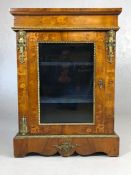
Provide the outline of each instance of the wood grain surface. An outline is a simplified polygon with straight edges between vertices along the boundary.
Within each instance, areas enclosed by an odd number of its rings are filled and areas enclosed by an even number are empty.
[[[18,94],[19,128],[21,118],[24,117],[27,119],[28,136],[23,138],[18,136],[15,137],[14,142],[15,157],[21,157],[30,152],[35,152],[46,155],[52,155],[58,152],[63,156],[72,155],[75,152],[82,155],[87,155],[96,152],[104,152],[111,156],[117,156],[119,151],[119,140],[118,136],[114,136],[114,98],[115,76],[115,55],[112,59],[114,60],[110,64],[108,60],[107,39],[108,31],[112,30],[116,31],[119,29],[118,22],[118,16],[121,12],[121,8],[109,9],[57,9],[14,9],[14,8],[9,11],[14,15],[14,24],[13,28],[17,33],[17,41],[20,29],[26,31],[26,47],[24,51],[25,58],[24,59],[24,63],[19,63],[19,50],[17,50],[18,81]],[[38,53],[38,42],[52,42],[56,43],[67,42],[85,42],[94,43],[95,47],[95,53],[94,60],[95,64],[94,75],[95,73],[94,84],[94,123],[90,124],[82,124],[78,123],[66,124],[39,124],[39,83],[38,64],[39,60]],[[41,135],[66,135],[70,137],[70,135],[86,135],[87,137],[77,138],[72,137],[71,141],[72,145],[76,143],[82,146],[71,149],[72,151],[65,155],[55,148],[50,145],[61,143],[62,138],[41,138]],[[104,81],[104,85],[101,89],[99,85],[99,80]],[[37,136],[37,138],[29,137],[30,136]],[[88,137],[89,134],[95,137]],[[102,135],[106,137],[98,137]],[[48,148],[46,146],[48,142]]]

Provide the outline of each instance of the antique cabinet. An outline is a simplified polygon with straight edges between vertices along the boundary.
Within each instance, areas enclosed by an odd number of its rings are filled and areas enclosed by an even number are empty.
[[[119,152],[119,138],[114,131],[114,97],[115,75],[115,59],[116,37],[116,32],[119,28],[118,23],[118,16],[121,12],[121,8],[109,8],[65,9],[25,8],[10,9],[10,11],[14,18],[14,23],[13,30],[16,31],[17,39],[17,55],[18,77],[18,107],[19,129],[18,133],[14,139],[14,153],[15,157],[22,157],[29,153],[37,153],[50,156],[58,153],[63,156],[69,156],[76,152],[81,155],[88,155],[97,152],[103,152],[110,156],[118,156]]]

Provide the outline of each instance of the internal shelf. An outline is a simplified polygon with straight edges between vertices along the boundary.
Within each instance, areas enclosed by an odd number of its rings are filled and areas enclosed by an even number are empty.
[[[54,98],[50,97],[41,97],[40,103],[92,103],[93,101],[92,102],[92,97],[90,96],[91,97],[87,96],[89,97],[83,96],[79,96],[77,97],[55,97],[57,98],[53,97]]]
[[[41,62],[40,60],[40,64],[39,62],[40,66],[66,66],[64,65],[69,66],[91,66],[94,64],[91,62]]]

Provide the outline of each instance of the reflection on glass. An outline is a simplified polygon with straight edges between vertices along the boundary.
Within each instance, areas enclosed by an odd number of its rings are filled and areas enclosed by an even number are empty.
[[[93,87],[94,53],[94,43],[39,43],[39,66],[40,88],[40,123],[93,123]]]

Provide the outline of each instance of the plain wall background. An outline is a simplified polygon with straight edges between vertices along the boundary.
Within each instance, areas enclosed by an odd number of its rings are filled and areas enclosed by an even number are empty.
[[[106,7],[122,7],[123,11],[119,17],[119,25],[121,29],[117,33],[117,43],[116,74],[116,83],[115,106],[115,113],[117,117],[121,116],[128,117],[131,113],[131,106],[130,108],[131,100],[131,59],[131,24],[130,20],[131,16],[131,0],[105,0],[107,1],[101,0],[12,0],[1,0],[0,3],[0,62],[0,117],[8,118],[15,118],[17,121],[17,79],[16,72],[17,74],[16,65],[16,43],[15,32],[11,31],[11,26],[13,26],[13,18],[9,12],[9,8],[14,7],[12,8],[19,7],[19,8],[26,7],[32,7],[57,8],[64,7],[73,8]]]
[[[131,0],[0,0],[0,175],[17,175],[15,174],[24,175],[39,175],[43,174],[54,175],[81,175],[79,174],[103,175],[107,174],[112,175],[131,175],[131,139],[130,135],[131,131],[131,117],[130,119],[131,111],[131,42]],[[119,17],[119,25],[121,28],[117,33],[117,47],[116,70],[116,94],[115,107],[116,129],[119,135],[121,140],[120,149],[120,157],[114,158],[107,157],[103,156],[93,156],[81,157],[79,156],[66,158],[58,157],[46,157],[34,156],[26,157],[23,159],[17,159],[13,158],[13,147],[12,140],[14,136],[18,130],[17,117],[17,92],[16,47],[16,43],[15,32],[11,31],[11,26],[13,26],[13,18],[10,14],[8,9],[12,7],[14,8],[17,7],[21,8],[24,7],[57,8],[64,7],[73,8],[105,7],[109,8],[116,7],[122,7],[123,11]]]

